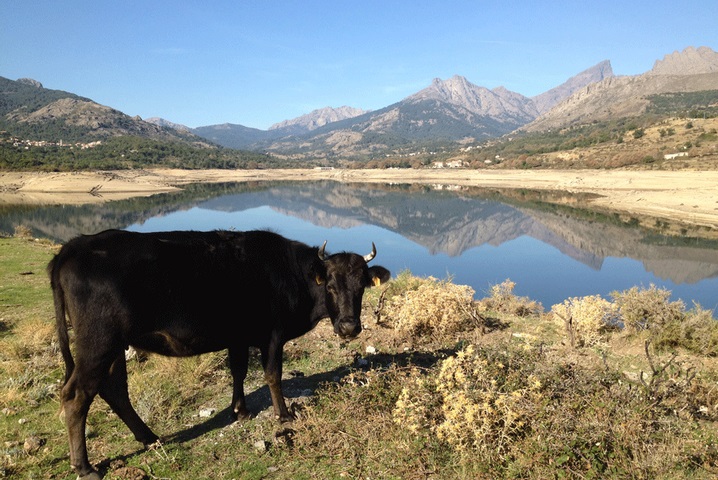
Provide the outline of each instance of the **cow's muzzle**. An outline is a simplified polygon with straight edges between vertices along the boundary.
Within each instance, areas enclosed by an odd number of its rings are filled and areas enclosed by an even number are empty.
[[[352,338],[357,336],[362,330],[361,322],[355,320],[351,318],[346,319],[341,319],[337,321],[334,325],[334,330],[336,334],[343,338]]]

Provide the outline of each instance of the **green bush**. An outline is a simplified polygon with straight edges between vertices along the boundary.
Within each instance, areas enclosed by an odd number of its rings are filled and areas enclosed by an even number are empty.
[[[635,332],[648,329],[656,329],[662,327],[671,322],[683,320],[685,313],[685,305],[681,300],[670,302],[671,292],[664,288],[659,288],[652,284],[648,289],[633,287],[622,292],[613,291],[611,295],[618,309],[619,314],[624,327],[631,332]]]

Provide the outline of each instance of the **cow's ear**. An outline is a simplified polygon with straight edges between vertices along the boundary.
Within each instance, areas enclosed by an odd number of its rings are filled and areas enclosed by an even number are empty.
[[[373,266],[369,268],[369,274],[371,281],[371,286],[378,286],[389,281],[391,277],[391,274],[389,270],[383,267],[379,266]]]
[[[308,272],[308,279],[314,280],[315,283],[320,286],[326,283],[327,273],[326,268],[322,261],[317,260],[310,268]]]

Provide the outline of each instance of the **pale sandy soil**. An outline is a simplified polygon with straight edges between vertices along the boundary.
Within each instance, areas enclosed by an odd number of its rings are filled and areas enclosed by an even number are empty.
[[[687,225],[707,227],[712,230],[718,230],[718,171],[578,170],[415,170],[409,169],[393,170],[181,170],[158,169],[146,170],[57,173],[27,172],[0,172],[0,205],[19,204],[72,204],[95,203],[176,190],[189,183],[272,180],[311,180],[328,179],[346,182],[413,183],[455,185],[500,188],[516,188],[594,193],[601,196],[590,201],[594,207],[629,215],[645,215]]]

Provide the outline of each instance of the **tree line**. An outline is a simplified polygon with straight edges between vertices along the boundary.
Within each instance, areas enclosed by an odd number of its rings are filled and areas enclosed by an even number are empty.
[[[89,169],[124,169],[150,167],[197,169],[219,168],[224,169],[281,168],[306,166],[273,157],[267,154],[222,148],[199,147],[179,142],[161,141],[131,136],[121,136],[103,140],[101,144],[91,148],[84,148],[54,145],[40,146],[15,145],[12,141],[7,140],[0,142],[0,170],[22,170],[67,171]]]

